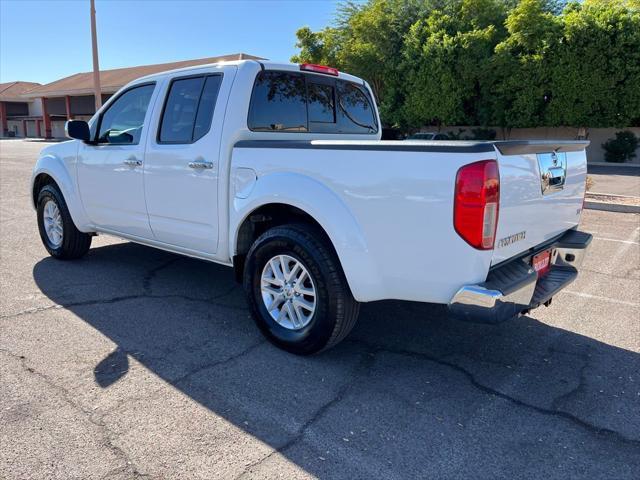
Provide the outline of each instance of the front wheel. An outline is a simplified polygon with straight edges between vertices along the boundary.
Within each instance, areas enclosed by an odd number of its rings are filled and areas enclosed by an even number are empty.
[[[37,217],[40,236],[43,244],[51,256],[60,259],[74,259],[79,258],[86,254],[91,244],[91,235],[79,231],[74,224],[63,196],[56,186],[50,184],[43,187],[39,192],[37,206]]]
[[[303,355],[313,354],[336,345],[350,332],[357,320],[359,305],[352,295],[338,259],[330,243],[318,229],[302,224],[273,227],[256,240],[248,254],[244,271],[244,287],[252,315],[258,326],[271,342],[292,353]]]

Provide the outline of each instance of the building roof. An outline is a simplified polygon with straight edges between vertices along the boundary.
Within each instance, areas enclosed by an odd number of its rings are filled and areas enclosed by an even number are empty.
[[[15,82],[0,83],[0,101],[6,101],[25,102],[26,100],[20,96],[31,89],[42,85],[38,83],[19,81],[13,81]]]
[[[228,61],[248,59],[262,60],[262,58],[242,53],[227,55],[159,64],[106,70],[100,70],[101,93],[113,93],[131,81],[144,76],[169,70],[192,66]],[[24,93],[23,97],[52,97],[70,95],[93,95],[93,72],[85,72],[69,76],[44,85],[37,86]]]

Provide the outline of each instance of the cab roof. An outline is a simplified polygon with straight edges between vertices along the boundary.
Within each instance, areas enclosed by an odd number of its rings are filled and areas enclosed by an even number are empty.
[[[190,72],[200,71],[213,66],[236,66],[241,67],[248,64],[259,65],[265,70],[271,70],[301,72],[300,64],[284,62],[279,62],[268,60],[245,59],[243,60],[224,61],[180,68],[152,74],[137,79],[131,84],[147,81],[157,80],[169,75],[173,75],[177,73],[183,73],[187,74]],[[361,84],[367,83],[363,79],[340,71],[337,78],[338,78]],[[303,72],[311,75],[327,76],[324,74],[306,70]]]

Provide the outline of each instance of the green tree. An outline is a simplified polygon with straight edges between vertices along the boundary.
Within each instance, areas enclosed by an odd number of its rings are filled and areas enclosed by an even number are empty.
[[[365,3],[346,2],[340,5],[334,24],[315,33],[306,26],[297,31],[297,46],[300,50],[292,61],[326,64],[365,78],[376,93],[384,123],[411,129],[425,125],[466,124],[509,128],[549,125],[594,126],[627,126],[640,124],[640,0],[588,0],[566,4],[565,0],[370,0]]]
[[[640,10],[638,2],[587,0],[582,4],[569,5],[562,17],[563,33],[561,40],[548,55],[549,82],[552,95],[545,121],[547,125],[563,125],[601,127],[638,125],[640,121]]]
[[[483,93],[483,87],[491,73],[491,59],[495,45],[506,35],[503,25],[507,10],[502,0],[463,0],[459,2],[451,2],[441,10],[434,10],[426,17],[413,24],[405,38],[403,53],[404,62],[403,67],[407,91],[401,114],[402,123],[410,127],[419,127],[427,122],[438,124],[486,124],[489,114]]]
[[[300,53],[291,57],[291,61],[295,63],[309,63],[335,66],[342,69],[342,67],[337,61],[341,43],[340,40],[344,33],[338,29],[334,28],[327,28],[319,32],[312,32],[309,27],[302,27],[296,31],[297,40],[296,47],[300,49]]]
[[[330,65],[366,79],[372,87],[380,103],[381,111],[385,118],[393,118],[398,110],[402,101],[403,88],[400,67],[404,36],[410,27],[423,13],[430,8],[431,2],[426,0],[372,0],[364,5],[348,2],[340,7],[335,25],[315,33],[307,27],[300,28],[296,34],[298,41],[296,45],[300,49],[300,53],[292,57],[292,61],[298,63],[306,62]]]
[[[496,45],[491,61],[492,76],[487,79],[483,95],[488,101],[490,114],[486,120],[491,124],[505,128],[516,127],[534,127],[542,124],[546,106],[551,97],[549,86],[550,72],[546,64],[546,55],[558,42],[561,30],[561,25],[557,17],[548,11],[547,4],[542,0],[522,0],[509,13],[505,22],[508,34],[504,40]]]

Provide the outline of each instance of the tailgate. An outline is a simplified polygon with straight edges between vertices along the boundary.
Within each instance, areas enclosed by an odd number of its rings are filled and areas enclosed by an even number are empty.
[[[587,167],[585,149],[589,141],[506,141],[495,143],[498,154],[498,161],[500,180],[500,209],[492,264],[497,264],[540,244],[578,225],[584,199]]]

